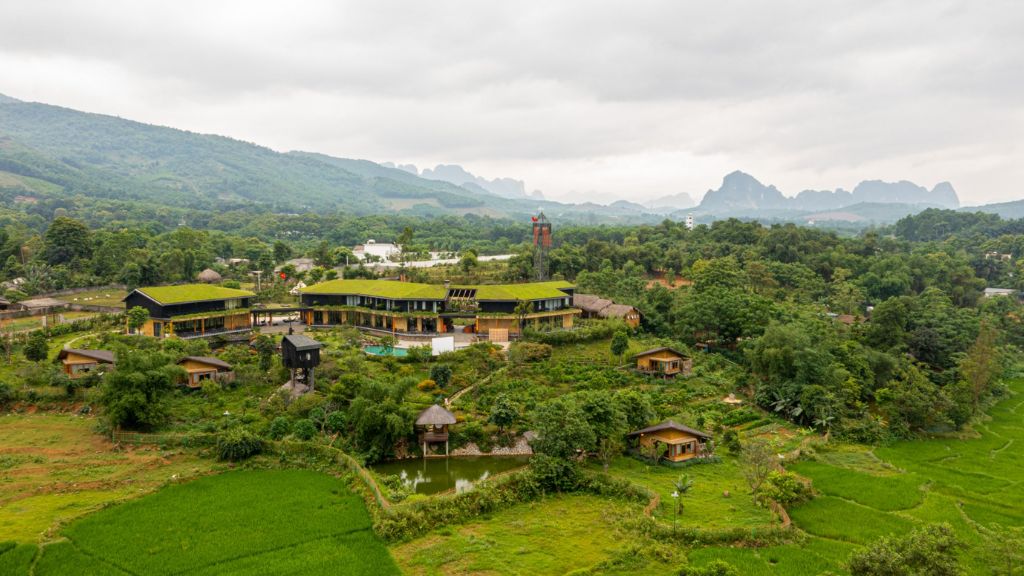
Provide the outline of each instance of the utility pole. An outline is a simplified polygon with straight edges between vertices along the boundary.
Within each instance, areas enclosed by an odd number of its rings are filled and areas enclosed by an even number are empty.
[[[257,282],[257,292],[261,292],[261,278],[262,272],[261,270],[257,270],[250,273],[256,276]]]

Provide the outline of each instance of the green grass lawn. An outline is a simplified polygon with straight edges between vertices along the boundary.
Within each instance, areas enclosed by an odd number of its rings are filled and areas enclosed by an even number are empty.
[[[751,528],[770,526],[773,522],[772,514],[766,509],[754,504],[739,466],[734,458],[726,456],[721,463],[690,466],[684,469],[676,469],[663,466],[651,466],[634,458],[624,457],[615,460],[609,470],[610,474],[650,488],[660,495],[662,504],[652,515],[668,523],[675,520],[675,509],[671,495],[674,490],[673,482],[683,473],[688,474],[694,485],[683,500],[683,511],[678,520],[679,525],[710,529]]]
[[[624,519],[640,513],[640,506],[613,500],[581,495],[568,495],[517,506],[464,525],[441,529],[422,538],[392,548],[393,555],[406,574],[420,576],[476,574],[505,575],[535,575],[562,574],[593,567],[599,563],[610,562],[610,566],[598,570],[602,574],[673,574],[672,564],[642,560],[637,563],[614,561],[627,554],[635,538],[618,527]]]
[[[61,297],[58,298],[69,303],[111,307],[124,307],[123,299],[127,296],[127,291],[115,289],[97,289]]]
[[[276,470],[268,471],[234,471],[172,486],[155,494],[98,512],[69,525],[61,534],[67,539],[45,546],[34,570],[35,575],[67,574],[72,566],[75,574],[137,574],[158,575],[181,574],[337,574],[382,575],[399,573],[385,546],[372,534],[369,515],[361,498],[351,492],[343,480],[317,472],[298,470]]]

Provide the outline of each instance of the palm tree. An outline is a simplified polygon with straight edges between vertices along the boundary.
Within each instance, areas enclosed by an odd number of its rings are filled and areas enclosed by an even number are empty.
[[[693,486],[693,481],[690,479],[689,475],[684,473],[679,476],[673,483],[674,489],[672,496],[676,502],[676,508],[675,521],[673,529],[675,532],[678,522],[678,518],[682,511],[682,497],[686,495]]]
[[[518,317],[520,335],[522,335],[525,323],[525,317],[534,311],[533,303],[529,301],[521,300],[517,303],[513,313]]]

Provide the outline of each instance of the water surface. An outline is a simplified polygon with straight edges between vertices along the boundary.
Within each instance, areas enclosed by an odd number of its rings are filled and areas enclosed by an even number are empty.
[[[388,355],[398,357],[404,357],[408,355],[408,350],[404,348],[393,347],[389,349],[382,346],[374,345],[364,346],[364,351],[368,354],[378,356],[384,356]]]
[[[461,492],[471,489],[475,483],[499,473],[525,466],[528,462],[529,456],[470,456],[465,457],[413,459],[390,462],[373,465],[372,469],[379,475],[399,475],[407,485],[412,486],[417,494],[432,494],[452,489]]]

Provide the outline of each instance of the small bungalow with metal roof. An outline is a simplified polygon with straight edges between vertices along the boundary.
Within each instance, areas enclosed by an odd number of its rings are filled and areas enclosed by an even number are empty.
[[[707,442],[712,438],[710,434],[694,429],[671,420],[668,420],[659,424],[631,432],[626,437],[636,439],[637,445],[642,452],[653,449],[662,450],[662,446],[666,447],[665,453],[661,457],[671,462],[681,462],[692,458],[707,456]]]
[[[208,380],[222,382],[228,382],[233,381],[234,377],[233,367],[228,363],[215,357],[193,356],[187,356],[178,361],[178,365],[182,366],[187,374],[186,385],[191,388],[198,388],[202,386],[204,381]]]
[[[97,371],[101,365],[114,366],[116,359],[115,355],[112,351],[89,349],[61,349],[58,358],[62,365],[63,372],[70,378],[75,379]]]
[[[255,294],[249,291],[205,284],[178,285],[136,288],[123,299],[128,310],[138,306],[145,308],[149,313],[149,318],[138,332],[144,335],[158,337],[176,336],[182,338],[194,338],[231,333],[248,332],[253,327],[250,306]]]
[[[636,370],[644,374],[668,378],[681,374],[685,376],[690,374],[692,370],[692,359],[683,353],[670,347],[659,347],[638,353],[632,357],[636,362]]]
[[[445,456],[449,456],[449,439],[448,426],[455,424],[457,420],[454,414],[438,404],[434,404],[421,412],[415,422],[418,429],[424,457],[430,456],[428,449],[431,444],[444,442],[445,447]]]

